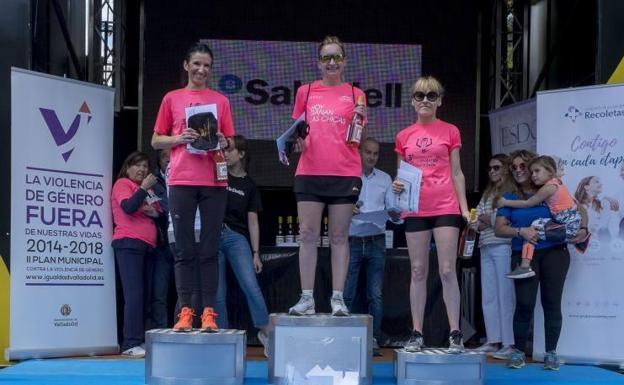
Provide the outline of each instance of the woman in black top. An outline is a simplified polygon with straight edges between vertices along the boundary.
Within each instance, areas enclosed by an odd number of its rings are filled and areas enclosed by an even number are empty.
[[[249,160],[246,138],[240,135],[236,135],[231,138],[231,145],[225,150],[225,157],[228,167],[228,195],[225,218],[220,240],[219,255],[219,281],[216,304],[216,310],[218,314],[217,323],[220,328],[229,328],[226,301],[227,283],[225,273],[225,262],[228,261],[245,295],[255,327],[259,328],[258,338],[265,347],[265,356],[267,352],[268,326],[269,321],[267,309],[263,296],[256,279],[256,274],[262,272],[262,263],[259,256],[259,237],[258,212],[262,210],[260,198],[255,184],[245,171]]]

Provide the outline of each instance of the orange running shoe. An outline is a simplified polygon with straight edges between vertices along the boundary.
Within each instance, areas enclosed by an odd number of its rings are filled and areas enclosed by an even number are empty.
[[[218,330],[215,317],[219,314],[215,313],[212,307],[205,307],[202,314],[201,319],[202,322],[201,327],[201,331],[208,332],[217,332]]]
[[[175,332],[188,332],[192,330],[193,318],[195,315],[193,311],[190,307],[183,307],[178,315],[179,321],[174,325],[173,330]]]

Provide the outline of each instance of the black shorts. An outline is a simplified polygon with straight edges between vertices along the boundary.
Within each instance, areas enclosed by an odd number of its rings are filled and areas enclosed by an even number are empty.
[[[457,214],[447,214],[443,215],[426,217],[409,217],[405,218],[405,232],[414,232],[430,230],[439,227],[454,227],[459,228],[461,227],[462,219],[461,215]]]
[[[327,176],[310,176],[304,175],[295,177],[294,186],[294,190],[297,202],[307,201],[320,202],[328,205],[335,204],[354,204],[357,202],[362,185],[361,178],[357,177]]]

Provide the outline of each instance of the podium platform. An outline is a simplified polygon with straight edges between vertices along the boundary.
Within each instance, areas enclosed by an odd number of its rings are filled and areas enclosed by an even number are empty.
[[[216,333],[207,333],[197,330],[185,333],[174,332],[170,329],[155,329],[146,332],[145,384],[152,385],[242,385],[244,380],[246,345],[246,333],[241,330],[223,329]]]
[[[423,385],[427,384],[446,385],[484,385],[486,358],[485,354],[470,352],[458,354],[448,354],[447,349],[437,348],[426,348],[419,352],[407,352],[403,349],[394,350],[394,375],[398,385]]]
[[[359,314],[346,317],[336,317],[329,314],[319,314],[308,316],[293,316],[286,314],[270,314],[271,329],[269,346],[269,382],[273,384],[320,385],[370,385],[372,380],[372,316]]]

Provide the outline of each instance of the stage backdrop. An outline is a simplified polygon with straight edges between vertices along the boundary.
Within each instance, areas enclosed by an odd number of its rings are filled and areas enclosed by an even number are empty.
[[[11,73],[11,165],[11,267],[10,346],[6,352],[8,359],[113,353],[117,352],[115,293],[115,273],[111,247],[112,221],[110,207],[110,196],[112,176],[113,89],[14,68]]]
[[[274,140],[290,125],[296,91],[299,86],[318,78],[317,56],[318,42],[259,41],[239,40],[214,40],[204,40],[218,56],[216,56],[212,72],[213,88],[225,94],[230,100],[236,131],[249,138]],[[367,134],[383,142],[394,142],[396,130],[411,125],[414,119],[410,87],[421,74],[421,45],[383,44],[365,44],[349,43],[347,47],[345,75],[346,79],[365,92],[369,108]]]
[[[503,153],[509,154],[513,151],[523,149],[534,151],[536,150],[536,99],[532,99],[505,106],[489,112],[492,154]]]
[[[586,202],[589,221],[588,225],[592,235],[588,250],[583,254],[579,254],[574,247],[570,247],[571,263],[565,286],[562,303],[563,315],[563,328],[557,352],[568,362],[598,363],[624,363],[624,335],[621,331],[624,320],[624,281],[621,276],[624,271],[624,240],[621,230],[621,222],[624,212],[624,85],[608,86],[598,86],[542,92],[537,95],[537,121],[538,125],[537,148],[540,154],[555,155],[561,158],[564,174],[563,181],[581,203]],[[539,310],[536,317],[534,356],[541,359],[544,352],[543,315]]]

